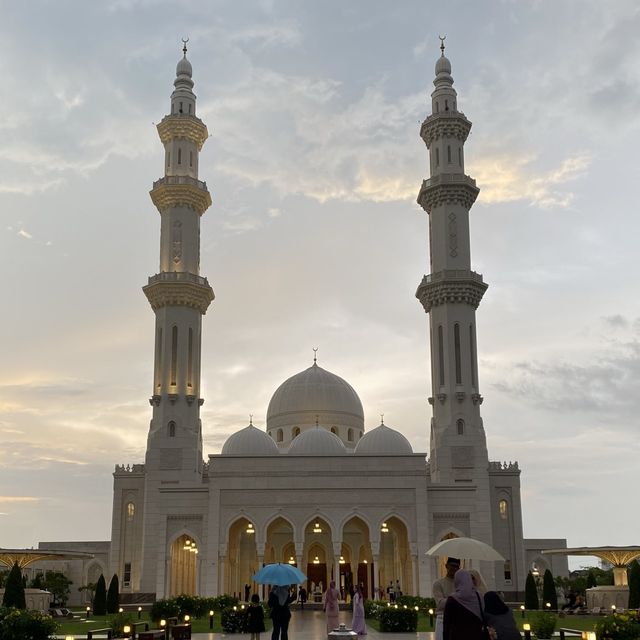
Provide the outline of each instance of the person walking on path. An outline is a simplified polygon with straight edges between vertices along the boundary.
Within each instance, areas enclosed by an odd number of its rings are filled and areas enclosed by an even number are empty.
[[[448,556],[445,566],[446,570],[446,575],[433,583],[432,591],[436,604],[436,611],[435,630],[436,640],[443,640],[443,615],[447,599],[454,591],[454,577],[460,566],[460,559]]]
[[[307,592],[304,586],[301,586],[298,592],[298,602],[299,600],[301,610],[304,610],[304,604],[306,603],[307,599]]]
[[[446,601],[443,618],[443,640],[488,640],[488,636],[485,631],[483,607],[482,600],[475,587],[470,573],[465,570],[458,570],[455,575],[454,580],[455,591]]]
[[[294,600],[294,596],[290,595],[290,590],[288,586],[273,586],[270,592],[268,600],[268,605],[271,610],[271,618],[273,622],[273,628],[271,640],[288,640],[288,627],[291,613],[288,605]]]
[[[247,608],[245,613],[246,619],[246,631],[251,634],[251,640],[260,640],[260,633],[265,631],[264,616],[264,611],[258,594],[254,593],[251,597],[251,603]]]
[[[357,585],[352,599],[353,607],[352,630],[359,635],[367,635],[367,627],[365,622],[364,601],[364,597],[362,589],[360,585]]]
[[[499,640],[521,640],[521,634],[517,627],[511,610],[504,602],[497,592],[493,591],[489,591],[484,595],[485,615],[486,623],[488,627],[492,627],[495,631]]]
[[[338,617],[339,607],[338,603],[339,597],[339,592],[335,586],[335,581],[332,580],[324,595],[324,601],[323,610],[326,614],[327,633],[329,633],[338,627]]]

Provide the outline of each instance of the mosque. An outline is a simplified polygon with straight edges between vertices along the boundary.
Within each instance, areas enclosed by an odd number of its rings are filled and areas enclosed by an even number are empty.
[[[566,557],[540,556],[541,549],[567,546],[564,540],[523,540],[519,464],[490,461],[482,418],[475,315],[488,284],[471,268],[469,213],[479,191],[474,179],[464,174],[464,145],[472,124],[460,110],[444,45],[436,63],[430,113],[419,130],[429,153],[430,176],[421,184],[417,200],[429,219],[430,273],[421,279],[415,294],[429,318],[432,392],[428,400],[432,410],[429,453],[415,452],[403,433],[384,423],[366,430],[363,406],[354,388],[341,377],[322,368],[317,362],[283,382],[274,392],[268,407],[265,431],[251,424],[229,436],[220,453],[203,458],[200,379],[202,317],[215,297],[207,278],[199,274],[200,219],[211,204],[210,192],[198,176],[199,153],[208,136],[207,126],[197,117],[192,67],[186,55],[178,62],[169,112],[157,126],[164,149],[164,176],[155,182],[149,195],[160,214],[160,268],[143,289],[155,315],[155,346],[151,420],[144,463],[115,466],[111,542],[41,543],[39,547],[93,552],[93,560],[72,562],[67,568],[77,585],[95,581],[100,574],[119,576],[123,601],[142,602],[183,593],[213,596],[223,593],[240,594],[262,563],[290,562],[307,574],[311,595],[335,579],[345,591],[355,582],[362,583],[367,597],[381,596],[390,582],[399,581],[403,593],[427,596],[441,570],[440,561],[424,554],[434,543],[450,537],[468,536],[487,542],[499,551],[506,561],[479,565],[489,584],[514,600],[522,595],[528,570],[551,567],[555,575],[568,574]]]

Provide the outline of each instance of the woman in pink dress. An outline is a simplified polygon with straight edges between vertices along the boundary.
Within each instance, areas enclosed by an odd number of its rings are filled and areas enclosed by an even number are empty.
[[[352,599],[353,607],[352,630],[359,635],[367,635],[367,629],[365,621],[364,602],[364,597],[362,589],[360,585],[357,585]]]
[[[323,609],[326,614],[327,633],[329,633],[338,627],[338,614],[339,610],[338,601],[340,593],[335,586],[335,581],[331,581],[329,586],[324,595],[324,604]]]

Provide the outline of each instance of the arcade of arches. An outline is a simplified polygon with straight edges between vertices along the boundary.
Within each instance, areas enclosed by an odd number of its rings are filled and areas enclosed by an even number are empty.
[[[339,531],[335,531],[323,517],[315,517],[304,526],[301,540],[297,542],[293,525],[286,518],[278,517],[270,522],[263,533],[263,542],[253,523],[244,517],[235,520],[228,529],[227,555],[221,561],[221,592],[240,596],[244,593],[245,585],[250,585],[252,593],[257,592],[264,597],[266,588],[253,583],[250,579],[263,564],[282,562],[298,566],[307,576],[306,588],[310,599],[319,601],[330,580],[336,580],[344,599],[356,582],[362,584],[366,597],[372,598],[375,589],[384,591],[390,582],[399,581],[403,592],[410,594],[414,592],[414,569],[411,558],[407,527],[399,518],[392,516],[380,523],[374,537],[368,524],[356,515],[344,523]],[[186,534],[175,541],[171,548],[171,593],[196,593],[196,555],[190,551]]]

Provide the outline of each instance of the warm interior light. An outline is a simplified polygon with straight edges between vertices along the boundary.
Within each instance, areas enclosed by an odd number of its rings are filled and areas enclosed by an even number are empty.
[[[289,561],[288,559],[288,563],[292,565],[295,564],[295,560],[293,556],[290,556]]]
[[[383,522],[381,528],[381,532],[385,533],[389,532],[389,529],[386,522]]]
[[[346,561],[345,561],[343,556],[340,556],[339,560],[339,564],[345,564]]]
[[[318,555],[317,557],[316,555],[313,561],[313,564],[318,564],[320,563]]]
[[[367,564],[368,562],[365,558],[363,561],[364,564]]]
[[[321,528],[319,523],[317,521],[314,525],[313,532],[316,533],[322,533],[322,528]]]
[[[253,529],[253,524],[249,523],[247,526],[246,533],[249,534],[254,534],[255,532],[254,527]]]

